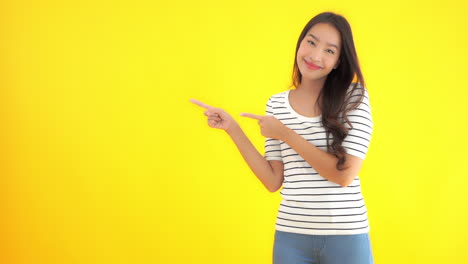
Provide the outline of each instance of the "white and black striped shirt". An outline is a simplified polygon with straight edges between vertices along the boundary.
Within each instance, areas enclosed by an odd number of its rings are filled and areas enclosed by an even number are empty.
[[[369,232],[369,226],[366,207],[361,192],[360,181],[358,175],[349,186],[343,187],[324,178],[320,175],[293,149],[284,142],[278,139],[266,138],[264,157],[268,160],[281,160],[284,165],[284,180],[281,192],[282,200],[278,212],[276,223],[276,229],[281,231],[306,234],[327,235],[356,234]],[[321,115],[316,117],[308,117],[298,114],[289,104],[289,90],[271,96],[266,105],[266,114],[275,116],[280,121],[320,149],[326,151],[326,134],[321,122]],[[364,159],[370,142],[373,126],[369,97],[365,88],[364,98],[361,104],[355,109],[348,112],[348,118],[354,128],[349,130],[342,145],[348,154]],[[332,134],[328,142],[332,142]],[[358,98],[354,93],[352,97]],[[346,122],[345,127],[350,128]]]

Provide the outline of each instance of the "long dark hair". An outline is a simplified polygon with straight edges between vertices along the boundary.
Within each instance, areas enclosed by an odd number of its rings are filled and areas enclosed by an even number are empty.
[[[292,78],[292,83],[289,87],[293,86],[297,88],[301,84],[302,76],[298,68],[297,61],[297,53],[303,39],[311,28],[318,23],[325,23],[333,26],[340,32],[341,38],[341,52],[337,68],[331,71],[327,77],[323,87],[320,92],[317,100],[322,113],[322,123],[326,131],[327,147],[327,152],[334,154],[339,159],[335,167],[339,170],[344,170],[343,166],[346,161],[346,152],[342,145],[342,143],[348,132],[348,130],[344,125],[343,119],[353,128],[347,117],[347,113],[358,106],[363,101],[365,85],[364,80],[361,72],[350,26],[347,20],[343,16],[330,12],[325,12],[317,15],[308,22],[302,31],[297,42]],[[333,136],[333,141],[331,145],[329,143],[329,137],[331,133]],[[350,103],[351,93],[353,96],[353,103]],[[357,96],[358,101],[354,101]],[[356,82],[352,83],[355,78]]]

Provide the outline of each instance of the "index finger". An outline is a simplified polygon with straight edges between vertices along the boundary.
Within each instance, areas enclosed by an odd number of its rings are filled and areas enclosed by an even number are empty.
[[[246,117],[255,119],[260,120],[264,117],[260,115],[257,115],[249,113],[242,113],[239,115]]]
[[[190,99],[190,103],[191,102],[195,104],[208,110],[209,109],[213,108],[213,107],[202,102],[195,99]]]

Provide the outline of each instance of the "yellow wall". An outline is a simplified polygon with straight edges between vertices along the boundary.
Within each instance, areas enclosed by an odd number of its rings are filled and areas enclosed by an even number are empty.
[[[350,21],[371,100],[375,127],[370,149],[360,176],[370,217],[371,235],[376,263],[468,263],[467,234],[468,210],[466,161],[468,120],[467,101],[467,7],[460,1],[285,1],[281,2],[240,0],[227,3],[223,1],[68,1],[3,1],[0,5],[1,53],[0,96],[1,122],[0,221],[1,263],[270,263],[276,213],[280,197],[267,191],[249,170],[225,132],[208,128],[203,110],[188,102],[191,97],[225,109],[236,118],[259,150],[263,153],[263,139],[255,121],[240,117],[241,112],[263,114],[268,96],[285,90],[289,83],[297,38],[305,23],[317,13],[329,10],[344,14]]]

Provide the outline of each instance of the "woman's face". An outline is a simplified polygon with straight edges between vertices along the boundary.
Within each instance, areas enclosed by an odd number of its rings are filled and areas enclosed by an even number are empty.
[[[302,75],[302,77],[311,80],[324,81],[329,73],[338,65],[341,49],[341,37],[339,31],[332,25],[324,23],[320,23],[313,26],[308,32],[300,44],[297,54],[297,61],[298,67]]]

